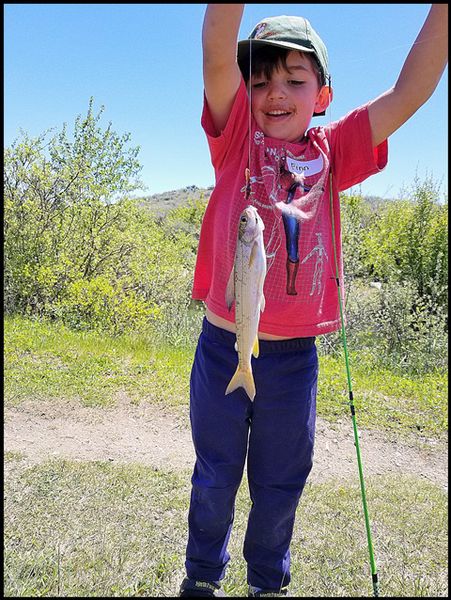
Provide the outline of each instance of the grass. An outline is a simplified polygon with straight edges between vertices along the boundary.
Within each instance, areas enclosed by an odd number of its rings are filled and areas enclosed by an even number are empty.
[[[120,466],[105,462],[73,462],[57,459],[31,466],[20,452],[5,455],[4,596],[71,596],[75,597],[174,596],[183,574],[191,474],[160,471],[137,464]],[[59,324],[18,318],[5,318],[5,405],[17,405],[27,399],[76,399],[84,406],[112,406],[122,390],[136,403],[144,399],[176,407],[187,407],[193,348],[177,348],[154,343],[150,337],[122,336],[117,338],[97,333],[75,332]],[[442,489],[419,478],[379,476],[365,479],[382,596],[447,597],[447,495]],[[358,482],[334,481],[322,484],[307,484],[301,500],[292,545],[292,596],[372,596],[367,544]],[[358,425],[397,434],[444,438],[447,430],[447,381],[444,374],[436,373],[423,378],[402,377],[389,371],[376,370],[362,357],[350,356]],[[321,356],[317,414],[331,421],[349,417],[345,374],[342,361],[331,356]],[[238,492],[235,524],[229,547],[232,558],[223,587],[229,596],[246,595],[246,566],[241,552],[249,504],[245,481]]]
[[[189,376],[195,348],[176,347],[154,342],[151,336],[123,336],[117,337],[91,332],[74,332],[61,324],[6,317],[5,322],[5,404],[18,404],[28,397],[59,400],[62,396],[68,399],[78,399],[85,406],[106,406],[114,404],[119,392],[124,391],[135,402],[145,399],[171,406],[187,406],[189,399]],[[401,376],[387,370],[375,369],[367,359],[352,354],[350,360],[358,426],[388,431],[400,435],[420,432],[423,437],[444,438],[447,432],[448,390],[446,373],[439,372],[423,376]],[[321,356],[318,392],[318,414],[331,421],[349,417],[348,399],[344,361],[332,356]]]
[[[156,402],[163,402],[175,405],[186,402],[190,369],[189,354],[186,350],[168,347],[156,347],[149,338],[130,336],[117,337],[93,332],[80,332],[74,331],[59,323],[31,320],[20,317],[5,317],[5,366],[4,370],[5,384],[5,403],[18,405],[25,398],[46,399],[79,399],[84,406],[107,406],[115,403],[118,392],[124,391],[137,402],[144,397]]]
[[[76,596],[112,597],[141,596],[168,597],[176,595],[183,573],[189,494],[189,473],[162,472],[136,464],[121,466],[103,462],[88,463],[53,460],[31,467],[17,454],[6,457],[5,507],[4,596]],[[419,596],[430,597],[447,596],[447,496],[442,490],[426,482],[410,477],[375,477],[368,480],[367,493],[372,512],[373,541],[381,586],[381,595],[394,597]],[[321,485],[307,484],[299,507],[292,545],[292,595],[301,597],[372,596],[371,578],[358,483],[329,482]],[[246,596],[246,567],[241,551],[249,505],[246,484],[244,480],[238,493],[235,522],[229,546],[232,558],[224,583],[225,592],[231,596]]]
[[[447,373],[439,372],[414,376],[402,376],[387,369],[376,369],[367,359],[363,359],[355,354],[350,354],[350,361],[354,402],[359,426],[388,431],[401,435],[420,432],[424,437],[445,438],[448,430],[448,390]],[[318,414],[331,421],[344,416],[348,419],[349,413],[347,382],[344,364],[344,360],[330,356],[321,356],[320,361],[320,374],[318,390]]]

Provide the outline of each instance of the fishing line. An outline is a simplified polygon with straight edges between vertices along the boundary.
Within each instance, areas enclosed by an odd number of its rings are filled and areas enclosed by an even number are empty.
[[[270,208],[273,215],[273,224],[267,241],[265,245],[267,264],[267,275],[270,270],[275,260],[276,255],[280,245],[280,238],[279,223],[281,219],[278,211],[271,202],[269,206],[261,203],[256,197],[252,190],[252,183],[257,183],[255,177],[252,181],[251,155],[252,143],[252,70],[253,66],[252,57],[252,50],[253,40],[251,36],[249,39],[248,82],[248,100],[249,104],[248,113],[248,164],[245,170],[245,199],[257,208],[261,208],[266,210]]]
[[[348,387],[349,405],[352,419],[357,459],[361,494],[364,514],[366,531],[370,563],[372,577],[373,593],[375,597],[379,597],[379,585],[378,576],[373,547],[370,522],[367,504],[362,462],[359,443],[359,436],[356,422],[349,357],[347,345],[342,295],[340,284],[340,277],[336,243],[333,198],[333,186],[332,161],[330,161],[329,180],[329,192],[332,238],[333,251],[335,267],[335,278],[337,286],[337,292],[339,304],[342,342],[343,346]],[[331,86],[331,78],[328,74],[329,96],[329,130],[332,122],[330,107],[332,99],[330,94]]]
[[[251,194],[251,145],[252,123],[252,83],[251,79],[252,71],[252,39],[250,36],[249,41],[249,63],[248,84],[247,82],[248,90],[248,100],[249,104],[248,115],[248,162],[247,167],[245,170],[245,197],[248,202]]]
[[[249,100],[248,123],[248,170],[246,176],[247,179],[246,184],[246,193],[250,196],[250,188],[251,184],[250,180],[251,172],[251,145],[252,123],[252,79],[251,81],[252,73],[252,37],[249,42],[249,77],[248,81],[249,89]]]

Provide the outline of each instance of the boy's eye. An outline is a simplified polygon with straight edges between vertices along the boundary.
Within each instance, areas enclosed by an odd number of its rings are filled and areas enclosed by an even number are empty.
[[[289,80],[288,84],[289,82],[292,85],[299,86],[305,83],[303,82],[305,81],[293,80]]]
[[[261,88],[265,86],[266,85],[266,81],[256,81],[258,82],[254,82],[252,85],[253,88]]]

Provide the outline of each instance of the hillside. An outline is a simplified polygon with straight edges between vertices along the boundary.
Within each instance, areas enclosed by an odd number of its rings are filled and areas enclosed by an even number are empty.
[[[140,199],[140,205],[151,210],[159,216],[163,216],[170,210],[186,203],[190,200],[197,200],[203,198],[208,198],[213,190],[213,186],[206,188],[200,188],[195,185],[190,185],[181,189],[173,190],[157,194],[147,196]]]
[[[164,192],[147,196],[140,198],[140,205],[153,211],[159,216],[164,216],[170,210],[181,205],[186,204],[188,200],[195,200],[209,197],[212,191],[214,186],[210,186],[206,188],[202,188],[195,185],[190,185],[183,188]],[[376,210],[382,205],[392,200],[386,199],[376,196],[364,196],[364,200],[368,203],[372,210]],[[354,190],[349,190],[346,194],[353,194]]]

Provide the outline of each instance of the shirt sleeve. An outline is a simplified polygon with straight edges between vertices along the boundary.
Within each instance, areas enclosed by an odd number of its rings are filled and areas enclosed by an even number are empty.
[[[204,92],[204,102],[201,123],[206,135],[210,151],[212,165],[216,171],[220,171],[223,167],[228,157],[228,153],[232,151],[235,154],[244,144],[248,143],[249,111],[249,104],[247,92],[244,80],[242,79],[236,94],[228,120],[223,130],[218,134],[216,133],[212,118],[206,97]]]
[[[345,116],[328,127],[331,140],[332,158],[332,171],[338,191],[343,191],[365,180],[370,176],[379,172],[385,168],[388,158],[388,140],[384,140],[375,148],[372,144],[372,137],[367,104],[352,111]]]

